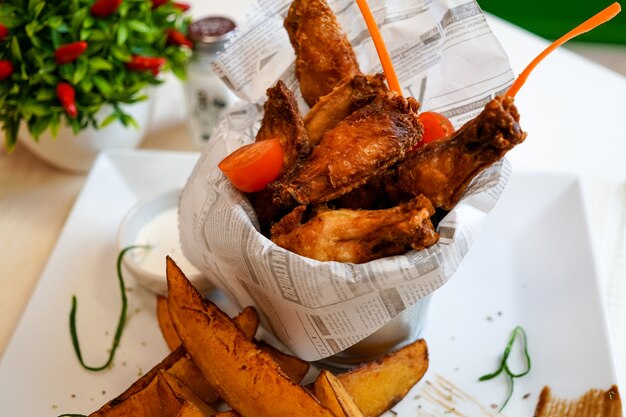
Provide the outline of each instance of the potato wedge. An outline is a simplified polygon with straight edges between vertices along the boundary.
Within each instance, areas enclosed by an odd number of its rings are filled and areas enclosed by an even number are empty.
[[[309,363],[295,356],[282,352],[271,345],[263,341],[258,341],[257,344],[258,348],[270,354],[289,378],[295,383],[300,383],[307,373],[310,367]]]
[[[190,403],[196,406],[202,413],[202,415],[209,417],[214,415],[216,411],[206,403],[182,381],[174,375],[165,371],[160,371],[159,376],[161,380],[166,382],[175,396],[180,400],[181,406],[186,403]]]
[[[160,371],[156,378],[157,392],[158,392],[161,411],[163,417],[177,417],[185,401],[178,397],[163,376],[162,370]]]
[[[177,417],[206,417],[206,415],[202,413],[202,411],[192,403],[184,403]],[[213,414],[216,415],[218,414]]]
[[[168,369],[186,355],[185,349],[181,347],[170,354],[167,357],[134,383],[124,392],[120,395],[104,405],[98,410],[90,415],[90,417],[121,417],[125,416],[150,417],[158,417],[163,415],[161,410],[157,382],[157,378],[160,371]]]
[[[192,360],[186,355],[176,361],[167,371],[182,381],[207,404],[214,404],[219,398],[217,392],[211,388],[204,376]],[[183,346],[181,349],[186,353]]]
[[[363,414],[356,404],[352,397],[337,378],[337,377],[327,370],[322,370],[315,381],[313,385],[314,394],[321,404],[331,410],[336,417],[364,417]]]
[[[173,326],[167,305],[167,298],[157,294],[157,318],[160,330],[167,344],[171,351],[175,350],[181,343],[177,333]],[[260,319],[256,310],[252,307],[248,306],[241,311],[234,319],[237,325],[249,339],[253,338],[257,331],[260,323]]]
[[[254,337],[258,329],[260,323],[260,319],[258,313],[254,307],[250,306],[246,307],[233,319],[238,328],[241,330],[248,340],[252,340]]]
[[[283,372],[272,357],[259,349],[247,339],[231,319],[210,301],[203,301],[202,297],[186,278],[172,259],[168,257],[166,267],[168,283],[168,306],[172,320],[182,342],[196,364],[223,400],[243,417],[280,417],[284,416],[323,417],[333,417],[331,412],[319,404],[317,400],[302,387],[292,382]]]
[[[342,374],[338,375],[338,379],[353,398],[358,407],[366,417],[378,417],[399,402],[416,383],[422,378],[428,367],[428,352],[426,343],[423,339],[412,343],[373,362],[368,363]]]
[[[157,299],[156,308],[158,324],[162,334],[168,346],[171,351],[175,350],[181,343],[177,333],[174,328],[172,323],[167,306],[167,298],[161,295],[157,295]]]

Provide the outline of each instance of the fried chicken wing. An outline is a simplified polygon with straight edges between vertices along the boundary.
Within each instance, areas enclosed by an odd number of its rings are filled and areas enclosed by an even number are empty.
[[[317,144],[325,133],[333,128],[342,120],[357,110],[372,102],[376,96],[383,92],[388,91],[383,74],[367,75],[358,74],[353,77],[345,80],[335,88],[328,95],[322,96],[305,117],[304,124],[310,140],[312,144]]]
[[[406,99],[392,92],[387,92],[380,95],[369,105],[355,112],[342,121],[333,129],[327,132],[308,158],[295,166],[293,170],[268,186],[274,191],[274,203],[282,207],[292,207],[314,203],[326,202],[346,193],[366,182],[369,178],[384,172],[391,166],[405,157],[406,152],[420,141],[423,133],[423,127],[416,116],[417,102],[411,98]]]
[[[304,99],[312,108],[319,98],[329,93],[343,80],[360,73],[358,63],[349,41],[337,22],[336,17],[328,5],[324,0],[295,0],[292,4],[284,23],[296,55],[296,72]]]
[[[279,138],[284,154],[283,173],[289,171],[296,161],[307,155],[311,149],[309,138],[305,129],[302,117],[299,111],[295,97],[283,82],[279,80],[275,86],[267,90],[267,99],[264,105],[264,115],[261,126],[256,137],[256,142],[274,138]]]
[[[507,152],[526,138],[526,133],[521,130],[518,112],[511,97],[505,96],[493,99],[478,116],[467,123],[446,140],[432,142],[407,157],[397,168],[397,186],[400,191],[413,196],[422,194],[429,198],[436,207],[451,210],[464,193],[471,180],[486,168],[501,159]]]
[[[420,250],[438,242],[438,236],[430,220],[430,216],[434,213],[434,208],[428,199],[421,196],[391,209],[381,210],[354,210],[346,209],[322,211],[304,224],[300,224],[305,206],[298,207],[272,228],[272,239],[277,245],[303,256],[323,261],[332,261],[362,263],[384,257],[400,254],[412,249]]]
[[[267,99],[264,105],[264,114],[261,126],[256,137],[256,142],[274,138],[279,138],[284,154],[284,161],[280,176],[290,170],[298,160],[305,158],[310,152],[312,147],[305,129],[302,117],[299,111],[296,100],[293,94],[281,80],[275,86],[267,90]],[[272,193],[267,188],[256,193],[248,194],[249,200],[255,210],[263,233],[267,233],[272,223],[284,215],[286,211],[272,204]]]

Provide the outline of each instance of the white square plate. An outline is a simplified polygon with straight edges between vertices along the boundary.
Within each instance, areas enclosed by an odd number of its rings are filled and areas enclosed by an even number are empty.
[[[608,389],[616,380],[604,313],[598,289],[597,275],[579,183],[574,177],[554,174],[514,173],[506,190],[474,246],[451,281],[435,293],[424,335],[429,345],[431,364],[425,379],[393,410],[402,416],[420,415],[420,410],[440,408],[436,415],[463,407],[456,396],[443,396],[450,401],[434,406],[423,393],[429,385],[442,382],[441,376],[485,407],[466,417],[495,413],[492,404],[501,404],[507,393],[506,378],[480,383],[477,378],[496,369],[511,329],[520,324],[527,330],[532,364],[530,375],[516,381],[514,395],[504,412],[508,416],[531,416],[541,389],[548,384],[559,397],[576,397],[591,388]],[[115,271],[117,229],[125,213],[141,198],[156,191],[184,185],[199,155],[136,151],[120,151],[102,155],[96,163],[76,203],[27,308],[0,363],[0,406],[3,414],[20,417],[55,416],[64,413],[90,413],[121,392],[168,353],[155,319],[155,297],[140,287],[127,275],[130,316],[112,369],[99,373],[82,370],[74,354],[67,326],[72,294],[78,297],[77,327],[85,360],[94,366],[105,362],[117,321],[120,303]]]

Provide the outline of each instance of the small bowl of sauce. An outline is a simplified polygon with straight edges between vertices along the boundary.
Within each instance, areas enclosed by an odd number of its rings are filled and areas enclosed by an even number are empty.
[[[121,224],[118,235],[118,247],[120,251],[127,247],[137,245],[146,246],[146,248],[137,248],[128,252],[124,257],[123,264],[141,285],[158,294],[167,295],[166,266],[166,256],[170,256],[186,274],[199,291],[204,292],[211,289],[210,283],[190,262],[184,255],[181,247],[178,222],[178,203],[182,189],[175,189],[159,193],[141,201],[132,208],[126,215]]]

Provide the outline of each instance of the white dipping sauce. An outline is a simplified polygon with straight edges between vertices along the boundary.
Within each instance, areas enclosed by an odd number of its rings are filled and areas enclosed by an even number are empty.
[[[177,208],[173,207],[164,211],[148,221],[139,231],[136,238],[136,244],[141,245],[149,245],[152,247],[148,250],[138,250],[132,251],[132,255],[136,263],[142,268],[150,272],[160,275],[164,275],[166,268],[166,256],[170,256],[188,277],[200,273],[187,259],[183,254],[179,238],[178,217]]]

